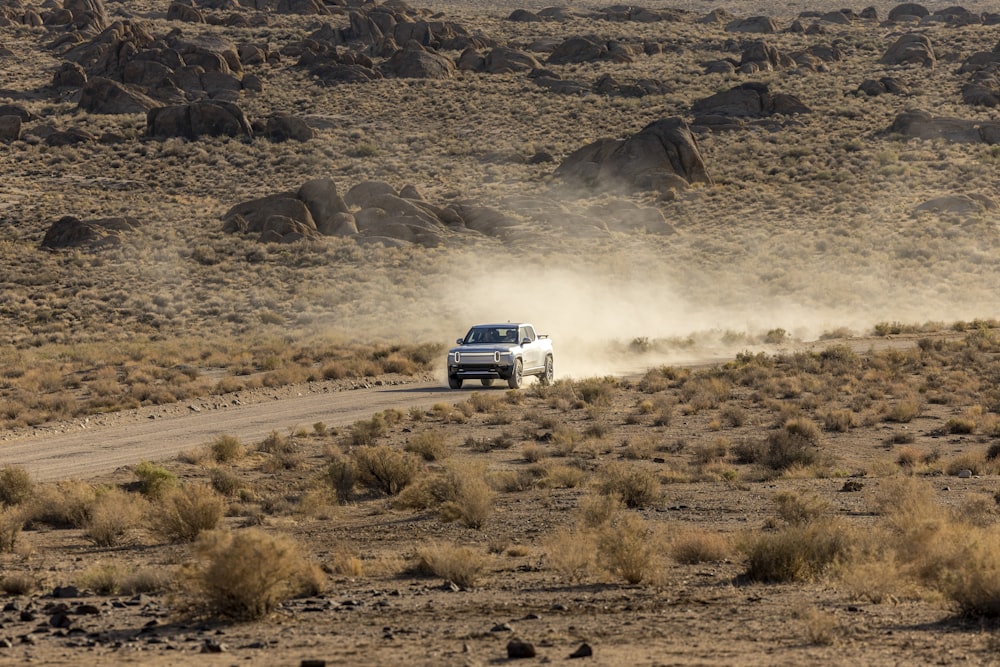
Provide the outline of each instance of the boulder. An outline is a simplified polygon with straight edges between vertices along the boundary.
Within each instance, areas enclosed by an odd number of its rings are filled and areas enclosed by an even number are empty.
[[[749,82],[705,98],[697,99],[692,106],[692,112],[697,116],[727,116],[759,118],[776,114],[788,115],[812,112],[798,98],[792,95],[780,93],[771,93],[768,84]]]
[[[505,73],[530,71],[541,67],[541,63],[533,56],[526,52],[506,47],[498,47],[489,51],[484,58],[484,67],[487,72],[494,73]]]
[[[628,139],[602,139],[580,148],[565,159],[553,174],[569,184],[597,191],[616,189],[635,191],[657,190],[661,192],[682,188],[691,183],[711,183],[696,141],[686,122],[678,116],[655,121]]]
[[[177,1],[173,1],[168,8],[166,19],[170,21],[176,21],[192,23],[205,23],[205,17],[203,13],[195,7]]]
[[[50,226],[39,247],[52,250],[85,247],[94,248],[120,244],[127,233],[133,231],[139,227],[138,221],[132,218],[124,217],[107,218],[89,221],[82,221],[72,216],[65,216]]]
[[[70,62],[63,62],[53,75],[52,85],[56,88],[82,88],[87,82],[87,75],[83,67],[76,63]]]
[[[985,195],[973,194],[962,194],[960,195],[948,195],[935,198],[922,203],[914,209],[914,214],[923,212],[965,215],[971,215],[998,209],[997,203]]]
[[[450,78],[456,68],[450,59],[411,41],[406,47],[393,54],[380,68],[384,75],[400,78],[412,78],[435,79]]]
[[[543,19],[535,13],[525,9],[516,9],[507,18],[508,21],[517,22],[539,22]]]
[[[45,138],[45,145],[54,147],[74,145],[84,143],[91,143],[96,141],[97,137],[91,133],[83,129],[74,127],[61,131],[55,131],[49,134]]]
[[[125,84],[121,84],[103,77],[95,77],[88,80],[82,88],[78,106],[82,110],[96,114],[125,114],[146,113],[158,107],[158,102]]]
[[[879,60],[879,64],[892,65],[920,65],[926,67],[933,67],[936,61],[935,54],[929,37],[920,33],[907,33],[897,39]]]
[[[367,208],[372,206],[374,201],[379,197],[383,195],[397,195],[396,189],[386,183],[379,181],[364,181],[353,186],[345,193],[344,198],[345,203],[350,207]]]
[[[89,77],[103,77],[116,80],[122,80],[121,74],[125,66],[136,54],[150,45],[154,40],[151,26],[145,22],[125,21],[116,21],[89,42],[81,44],[70,49],[64,54],[64,58],[83,67]]]
[[[13,141],[17,141],[21,139],[22,119],[16,115],[0,115],[0,142],[8,143]]]
[[[288,219],[296,222],[304,228],[318,232],[315,222],[306,204],[295,197],[295,193],[279,193],[235,205],[223,215],[224,231],[240,231],[246,233],[260,233],[264,231],[270,218]]]
[[[149,110],[147,114],[146,131],[147,136],[164,137],[184,137],[192,140],[204,135],[211,136],[252,137],[253,133],[249,122],[242,110],[233,103],[218,101],[203,101],[190,104],[161,107]]]
[[[63,5],[64,9],[70,13],[71,19],[70,23],[74,29],[83,34],[97,34],[106,28],[110,21],[104,3],[100,0],[64,0]]]
[[[315,136],[314,130],[301,118],[287,114],[277,114],[268,118],[264,132],[265,137],[274,142],[280,142],[291,140],[303,142],[310,140]]]
[[[978,121],[947,117],[936,117],[924,110],[910,110],[899,114],[889,128],[887,132],[910,138],[929,139],[941,139],[955,143],[983,143],[993,145],[1000,144],[1000,121]]]
[[[16,116],[23,122],[28,122],[39,119],[37,118],[39,117],[32,113],[22,106],[11,104],[2,104],[0,107],[0,116]]]
[[[907,90],[899,80],[893,77],[882,77],[877,80],[871,79],[867,79],[860,84],[856,92],[860,94],[864,94],[868,96],[876,96],[884,94],[894,94],[899,95],[906,94]]]
[[[308,210],[316,228],[321,233],[327,235],[338,235],[335,230],[339,230],[343,227],[345,220],[339,216],[348,214],[349,210],[345,202],[338,192],[334,180],[327,178],[309,180],[299,188],[295,195],[296,199],[303,202]]]
[[[746,18],[733,20],[724,27],[727,32],[755,33],[764,34],[776,33],[778,30],[777,26],[771,18],[766,16],[756,16]]]
[[[547,59],[548,64],[559,65],[607,60],[622,63],[629,63],[633,61],[631,50],[617,42],[604,40],[595,36],[591,35],[567,38],[552,51]]]
[[[925,7],[919,4],[913,3],[905,3],[893,7],[889,12],[887,18],[888,22],[897,22],[907,20],[922,19],[930,14],[929,10]]]

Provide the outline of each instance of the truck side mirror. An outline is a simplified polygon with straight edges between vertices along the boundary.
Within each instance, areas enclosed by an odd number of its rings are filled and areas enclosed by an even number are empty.
[[[521,344],[522,346],[530,344],[531,342],[530,338],[526,337],[522,340]]]
[[[458,338],[456,341],[456,343],[460,345],[464,344],[464,338]]]

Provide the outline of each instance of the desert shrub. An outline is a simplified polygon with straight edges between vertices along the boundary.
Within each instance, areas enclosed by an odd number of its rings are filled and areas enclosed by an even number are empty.
[[[987,468],[987,462],[982,452],[966,452],[968,453],[959,454],[947,461],[945,465],[945,473],[949,475],[957,475],[964,470],[968,470],[975,475],[983,474]]]
[[[709,442],[696,444],[692,449],[693,461],[696,465],[705,465],[722,460],[727,456],[730,443],[724,438],[716,438]]]
[[[975,432],[977,425],[975,419],[963,416],[949,418],[944,425],[944,430],[950,434],[970,434]]]
[[[655,579],[659,572],[658,554],[662,551],[661,542],[648,522],[636,514],[625,514],[619,521],[605,525],[598,535],[597,548],[597,561],[600,566],[630,584],[637,584]]]
[[[804,496],[792,491],[783,491],[775,494],[773,500],[778,517],[791,525],[804,525],[817,520],[830,511],[830,506],[827,501],[817,496]]]
[[[353,423],[349,430],[349,440],[351,445],[358,446],[369,446],[374,445],[378,438],[382,437],[388,433],[388,424],[383,413],[377,413],[367,420],[359,420]]]
[[[173,580],[172,572],[159,568],[142,568],[119,574],[118,581],[118,592],[123,595],[135,595],[145,593],[155,593],[165,591],[171,587]]]
[[[424,574],[440,577],[447,580],[464,589],[473,589],[485,570],[487,561],[485,555],[472,547],[435,542],[422,547],[417,550],[417,571]]]
[[[134,473],[138,479],[141,493],[150,498],[157,498],[176,486],[178,481],[175,474],[163,467],[147,461],[142,461],[135,467]]]
[[[858,426],[859,422],[858,416],[851,410],[844,409],[840,410],[830,410],[824,413],[822,417],[824,429],[828,431],[839,432],[846,432]]]
[[[210,613],[239,620],[254,620],[264,617],[283,601],[304,593],[316,585],[315,572],[301,553],[297,544],[287,536],[269,534],[255,527],[233,532],[217,530],[202,532],[195,544],[196,563],[184,570],[184,582],[188,592],[194,596],[196,603]]]
[[[18,505],[28,500],[31,496],[34,485],[28,472],[23,467],[12,465],[5,465],[0,470],[0,503],[7,505]]]
[[[771,532],[760,532],[745,536],[738,546],[746,558],[746,577],[751,580],[763,582],[797,582],[814,580],[850,555],[852,549],[853,531],[842,522],[834,519],[825,519],[804,524],[788,525]]]
[[[957,545],[958,552],[954,566],[943,573],[939,586],[946,597],[956,605],[960,613],[966,616],[978,618],[1000,618],[1000,534],[994,530],[988,531],[979,529]]]
[[[96,563],[77,575],[76,584],[81,588],[90,590],[99,595],[113,595],[119,591],[120,581],[120,575],[119,568],[110,563]]]
[[[834,614],[811,607],[802,611],[798,615],[802,623],[806,641],[810,644],[816,646],[828,646],[833,644],[841,633],[840,627]]]
[[[362,485],[389,495],[395,495],[413,481],[420,469],[419,459],[413,455],[385,445],[378,446],[360,446],[350,452],[358,473],[358,480]]]
[[[20,534],[25,524],[24,513],[22,509],[17,507],[6,507],[0,510],[0,552],[13,552],[15,548]]]
[[[574,583],[584,580],[594,568],[596,561],[596,540],[594,534],[590,531],[565,528],[561,528],[545,540],[543,544],[546,557],[546,563],[564,579]]]
[[[637,437],[631,437],[626,440],[621,453],[624,458],[630,460],[646,460],[651,459],[656,446],[656,442],[654,438],[647,436],[641,436]]]
[[[599,487],[602,493],[620,498],[627,508],[641,508],[650,506],[659,500],[659,484],[653,472],[643,466],[624,464],[617,462],[613,462],[601,467]]]
[[[214,529],[224,514],[225,504],[221,496],[208,485],[201,483],[187,483],[183,487],[166,492],[150,509],[150,523],[153,531],[170,542],[192,542],[201,532]]]
[[[919,398],[912,396],[907,396],[894,403],[889,409],[884,418],[888,421],[902,423],[908,423],[920,415],[922,408],[921,403]]]
[[[442,520],[447,522],[458,521],[467,527],[475,529],[481,528],[486,519],[493,513],[493,492],[483,475],[482,471],[452,468],[448,471],[448,475],[452,477],[453,483],[457,490],[454,498],[447,501],[441,506],[440,513]]]
[[[729,558],[732,552],[731,540],[724,534],[697,529],[690,529],[673,536],[669,546],[669,553],[676,562],[684,564],[695,564],[705,562],[718,562]]]
[[[241,478],[231,471],[221,468],[214,468],[209,471],[209,480],[212,488],[219,493],[229,497],[237,495],[245,486]]]
[[[125,543],[129,538],[132,531],[141,523],[144,512],[144,503],[142,498],[115,488],[99,490],[90,515],[84,526],[83,536],[100,547],[113,547]]]
[[[7,595],[14,596],[20,596],[29,595],[35,592],[41,587],[41,583],[36,576],[29,573],[9,573],[0,577],[0,591]]]
[[[330,452],[330,460],[325,469],[324,475],[325,479],[335,492],[338,502],[348,502],[351,498],[358,479],[358,470],[354,460],[344,455],[338,451]]]
[[[210,450],[215,461],[219,463],[227,463],[235,461],[242,457],[244,453],[244,448],[237,437],[229,435],[220,435],[210,444]]]
[[[588,472],[577,466],[571,465],[553,464],[543,467],[543,476],[538,485],[548,488],[576,488],[582,486],[588,478]]]
[[[574,388],[577,396],[587,404],[596,405],[606,405],[611,402],[617,382],[614,378],[608,377],[603,378],[585,378],[574,383]]]
[[[294,454],[296,451],[296,445],[293,438],[281,434],[276,431],[273,431],[259,443],[257,448],[259,452],[276,456]]]
[[[528,463],[536,463],[544,457],[544,453],[541,447],[534,443],[527,443],[521,446],[521,458]]]
[[[762,461],[766,466],[775,470],[785,470],[795,466],[807,467],[819,462],[820,454],[816,446],[819,434],[819,430],[815,423],[810,420],[802,418],[794,418],[786,421],[784,428],[774,431],[768,436],[766,451]]]
[[[30,502],[25,505],[25,516],[27,525],[42,524],[57,528],[82,528],[91,515],[93,506],[97,497],[97,491],[93,486],[81,481],[61,481],[54,484],[43,484],[37,488]]]
[[[469,398],[468,401],[474,411],[480,413],[492,413],[503,408],[507,404],[503,394],[492,392],[473,392]]]
[[[624,511],[624,504],[620,497],[614,495],[596,494],[590,494],[581,499],[578,512],[581,525],[587,528],[594,528],[608,524],[615,520]]]
[[[742,426],[746,423],[748,418],[746,410],[740,406],[734,403],[727,403],[720,409],[720,417],[724,423],[731,427],[738,427]]]
[[[426,461],[438,461],[442,460],[450,454],[444,431],[425,431],[411,437],[405,446],[405,450],[419,455]]]

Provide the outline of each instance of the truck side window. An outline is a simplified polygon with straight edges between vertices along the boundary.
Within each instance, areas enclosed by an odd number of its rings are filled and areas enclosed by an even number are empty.
[[[536,337],[532,327],[528,326],[527,327],[523,327],[520,335],[520,339],[528,338],[532,342],[534,342]]]

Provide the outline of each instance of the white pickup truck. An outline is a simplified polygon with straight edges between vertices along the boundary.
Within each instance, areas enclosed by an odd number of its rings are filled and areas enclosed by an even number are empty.
[[[541,382],[548,384],[553,381],[553,349],[551,339],[546,335],[538,335],[530,323],[507,323],[503,324],[482,324],[473,326],[464,337],[457,340],[458,346],[448,351],[447,368],[449,388],[460,389],[465,379],[479,379],[483,386],[491,386],[496,379],[506,380],[509,387],[515,389],[520,388],[524,376],[538,376]]]

